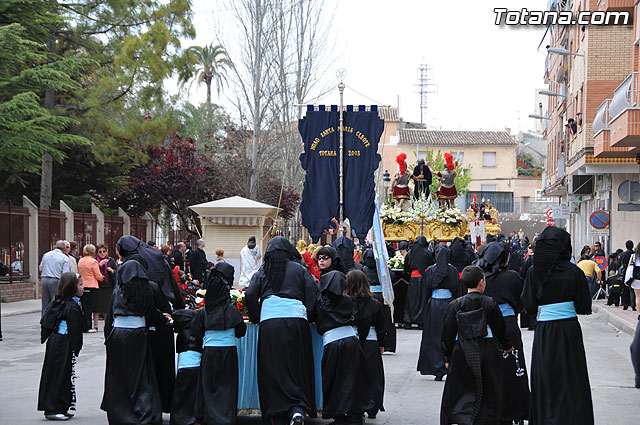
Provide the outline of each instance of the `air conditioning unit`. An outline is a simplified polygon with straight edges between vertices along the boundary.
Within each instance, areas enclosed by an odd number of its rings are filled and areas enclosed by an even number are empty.
[[[569,194],[578,195],[592,195],[594,190],[594,175],[573,175],[569,177],[568,188]]]

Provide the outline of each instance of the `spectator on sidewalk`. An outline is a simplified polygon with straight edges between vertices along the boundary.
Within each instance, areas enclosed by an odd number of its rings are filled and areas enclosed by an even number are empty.
[[[640,242],[636,246],[627,266],[624,280],[625,284],[629,285],[632,292],[632,296],[635,298],[634,301],[637,301],[640,296]]]
[[[207,268],[208,263],[206,253],[204,250],[205,246],[205,241],[202,239],[198,239],[196,242],[196,249],[191,252],[190,256],[190,260],[191,274],[193,278],[197,280],[201,283],[204,282],[205,272]]]
[[[94,313],[97,293],[99,289],[99,282],[104,281],[104,276],[101,272],[99,262],[95,259],[96,253],[96,247],[92,244],[86,244],[83,249],[83,257],[78,264],[79,273],[83,280],[84,290],[81,300],[84,319],[84,330],[90,333],[96,333],[98,330],[98,313]]]
[[[78,268],[77,264],[78,262],[78,258],[74,255],[72,255],[72,248],[71,243],[65,240],[65,248],[62,252],[69,257],[69,268],[71,272],[78,273]],[[76,245],[76,250],[77,248],[77,243]]]
[[[591,297],[593,297],[598,290],[598,286],[600,271],[598,264],[594,261],[589,259],[582,259],[577,265],[580,270],[585,274],[587,281],[589,285]]]
[[[41,274],[41,281],[42,289],[41,288],[42,313],[57,294],[58,282],[63,273],[70,271],[70,263],[69,256],[64,252],[67,248],[67,242],[63,240],[58,240],[55,245],[55,249],[44,254],[39,267]]]
[[[222,262],[226,262],[226,260],[224,258],[224,250],[221,248],[217,248],[215,252],[216,256],[215,264]]]
[[[630,287],[630,285],[627,285],[623,278],[624,284],[622,288],[622,293],[621,300],[624,310],[626,310],[631,306],[634,311],[636,310],[636,300],[634,291]],[[626,251],[623,252],[621,262],[621,268],[619,274],[624,277],[626,272],[626,269],[629,263],[630,259],[633,254],[634,243],[630,240],[625,242]]]
[[[186,246],[184,242],[179,242],[172,252],[173,263],[177,266],[178,266],[180,270],[184,271],[185,269],[185,259],[184,254],[186,250]]]
[[[607,305],[615,305],[617,308],[620,304],[620,299],[622,292],[622,287],[623,285],[621,277],[617,276],[617,272],[612,269],[609,273],[609,277],[606,282],[608,288],[609,294],[607,302]]]

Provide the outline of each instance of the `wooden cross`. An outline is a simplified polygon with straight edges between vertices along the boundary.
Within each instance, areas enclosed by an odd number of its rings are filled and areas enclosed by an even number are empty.
[[[421,226],[421,236],[424,236],[424,231],[423,233],[424,226],[425,224],[429,224],[429,222],[425,222],[424,219],[424,217],[421,217],[421,220],[419,222],[415,222],[416,224],[420,224]]]

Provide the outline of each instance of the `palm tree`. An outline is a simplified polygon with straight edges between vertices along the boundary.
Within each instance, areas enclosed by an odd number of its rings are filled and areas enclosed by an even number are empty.
[[[226,75],[228,67],[232,66],[225,49],[220,45],[214,45],[213,43],[207,46],[193,46],[187,49],[186,54],[186,58],[188,63],[184,70],[180,73],[179,80],[181,87],[195,76],[195,80],[199,85],[205,83],[207,87],[207,103],[211,105],[211,87],[214,80],[215,82],[218,95],[223,84],[227,83]]]

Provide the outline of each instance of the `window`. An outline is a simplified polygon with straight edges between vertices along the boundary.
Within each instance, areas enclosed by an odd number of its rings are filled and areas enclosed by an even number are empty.
[[[481,191],[484,192],[496,192],[497,190],[497,185],[495,184],[482,184],[481,187]]]
[[[550,197],[546,197],[542,195],[542,189],[536,189],[535,198],[535,202],[552,202],[552,198]]]
[[[483,167],[496,167],[496,152],[483,152]]]
[[[632,180],[624,180],[620,185],[618,189],[618,195],[623,201],[633,203],[640,202],[640,181]]]

